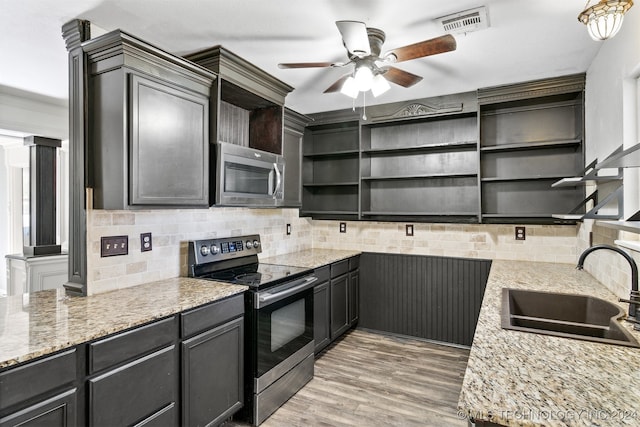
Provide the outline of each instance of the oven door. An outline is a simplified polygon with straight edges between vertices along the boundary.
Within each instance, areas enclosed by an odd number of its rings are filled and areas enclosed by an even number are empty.
[[[283,198],[284,157],[275,154],[227,143],[218,143],[217,165],[216,203],[220,205],[235,206],[276,206],[281,205]]]
[[[312,276],[307,276],[279,286],[254,294],[253,308],[255,333],[252,345],[256,347],[253,352],[254,366],[253,378],[258,379],[264,376],[258,383],[269,384],[291,368],[287,365],[297,363],[292,359],[298,356],[303,357],[300,353],[303,349],[313,348],[313,287],[318,278]]]

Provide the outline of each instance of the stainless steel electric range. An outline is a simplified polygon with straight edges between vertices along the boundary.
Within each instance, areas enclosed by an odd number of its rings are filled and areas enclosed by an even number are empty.
[[[314,368],[313,311],[313,285],[317,280],[312,269],[261,263],[257,259],[262,247],[259,234],[235,237],[190,241],[188,249],[189,276],[249,286],[245,296],[245,405],[239,414],[241,418],[257,426],[292,396],[313,377]]]

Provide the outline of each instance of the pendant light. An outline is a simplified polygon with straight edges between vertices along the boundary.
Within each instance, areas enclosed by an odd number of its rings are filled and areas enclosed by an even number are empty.
[[[615,36],[622,26],[624,15],[633,5],[633,0],[601,0],[596,4],[589,7],[590,0],[588,0],[584,11],[578,16],[578,20],[586,25],[590,36],[595,40],[605,40]]]

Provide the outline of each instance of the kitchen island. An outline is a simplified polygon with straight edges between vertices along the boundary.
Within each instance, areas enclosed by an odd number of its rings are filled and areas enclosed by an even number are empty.
[[[612,302],[627,310],[627,305],[617,302],[617,298],[603,285],[587,273],[567,264],[503,261],[497,260],[492,264],[459,400],[459,416],[509,426],[619,426],[640,424],[640,349],[503,329],[501,323],[502,288],[513,288],[588,295]],[[627,321],[621,324],[640,341],[640,333],[633,330]]]
[[[181,277],[150,283],[86,297],[66,297],[64,290],[46,290],[33,293],[0,298],[0,370],[21,363],[67,348],[159,319],[244,292],[248,287]]]

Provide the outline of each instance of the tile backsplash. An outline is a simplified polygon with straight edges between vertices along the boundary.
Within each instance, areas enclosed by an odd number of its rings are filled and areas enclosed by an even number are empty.
[[[263,244],[261,256],[268,257],[311,247],[311,219],[299,218],[297,209],[256,209],[234,208],[212,208],[207,210],[173,210],[127,211],[89,210],[87,217],[87,266],[88,270],[87,293],[94,294],[127,287],[147,282],[187,275],[187,241],[191,240],[260,233]],[[100,258],[100,237],[127,235],[129,239],[128,255]],[[152,251],[140,252],[140,233],[152,232]],[[286,224],[291,224],[292,230],[291,235],[286,235]]]
[[[88,210],[88,293],[93,294],[187,274],[187,240],[259,233],[263,239],[262,258],[310,248],[345,249],[378,252],[403,253],[458,257],[576,263],[578,248],[578,226],[566,226],[526,225],[526,241],[515,241],[515,225],[434,224],[413,223],[413,237],[405,237],[405,223],[348,221],[346,233],[339,233],[339,221],[313,221],[308,218],[299,218],[297,209],[212,208],[207,210],[164,210],[128,211]],[[100,237],[126,235],[129,239],[129,254],[124,256],[100,258]],[[152,232],[153,251],[145,252],[140,251],[140,233]],[[286,235],[286,224],[292,224],[292,235]]]
[[[526,225],[526,241],[515,241],[515,225],[465,224],[443,224],[413,223],[413,236],[406,236],[405,223],[379,222],[347,222],[346,233],[340,233],[338,221],[313,221],[313,246],[317,248],[358,250],[373,252],[385,252],[472,258],[538,261],[542,262],[575,263],[577,259],[577,226],[537,225]]]

